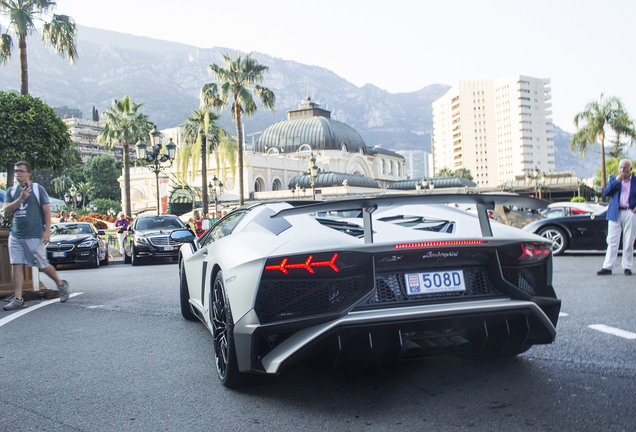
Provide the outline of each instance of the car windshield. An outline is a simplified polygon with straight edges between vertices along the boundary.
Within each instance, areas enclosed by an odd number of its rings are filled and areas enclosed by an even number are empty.
[[[154,217],[150,218],[144,218],[137,221],[136,228],[138,230],[149,230],[153,229],[174,228],[185,228],[185,226],[178,218],[174,217]]]
[[[66,224],[62,225],[52,225],[50,233],[53,235],[63,235],[86,234],[92,234],[94,233],[90,225],[86,224]]]

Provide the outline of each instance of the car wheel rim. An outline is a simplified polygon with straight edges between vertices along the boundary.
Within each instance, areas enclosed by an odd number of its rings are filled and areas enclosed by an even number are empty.
[[[215,356],[216,364],[219,376],[223,379],[226,375],[228,363],[227,321],[223,283],[219,280],[215,281],[213,293],[214,297],[212,305],[212,321],[214,342]]]
[[[556,252],[560,251],[563,247],[564,241],[563,235],[559,231],[553,230],[547,230],[541,235],[544,237],[552,241],[552,252]]]

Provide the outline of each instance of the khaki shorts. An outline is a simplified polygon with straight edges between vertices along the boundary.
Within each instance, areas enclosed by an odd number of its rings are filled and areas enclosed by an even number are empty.
[[[25,264],[31,267],[36,267],[42,269],[48,267],[49,263],[47,259],[45,245],[40,238],[33,238],[25,239],[17,238],[9,234],[8,245],[11,264]]]

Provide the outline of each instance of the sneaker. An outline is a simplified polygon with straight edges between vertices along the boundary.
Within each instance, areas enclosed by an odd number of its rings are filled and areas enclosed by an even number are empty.
[[[3,307],[4,311],[9,311],[19,309],[26,308],[26,306],[23,299],[21,299],[13,298],[9,304]]]
[[[600,269],[602,270],[597,271],[597,275],[608,275],[612,274],[612,270],[607,269],[605,268]]]
[[[624,273],[626,276],[630,276],[632,275],[632,271],[630,269],[626,269],[625,268]]]
[[[60,293],[60,302],[62,303],[66,302],[69,296],[69,286],[67,281],[66,280],[62,280],[62,285],[58,287],[58,289]]]

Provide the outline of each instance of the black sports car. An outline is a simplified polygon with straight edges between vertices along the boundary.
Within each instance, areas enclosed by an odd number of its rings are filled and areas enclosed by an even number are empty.
[[[60,264],[81,263],[85,263],[94,268],[109,264],[108,246],[106,240],[102,237],[105,233],[101,230],[97,231],[92,224],[87,222],[74,222],[72,223],[61,223],[52,225],[50,241],[46,247],[47,257],[50,263],[55,266]]]
[[[553,241],[552,250],[553,255],[559,255],[563,253],[567,250],[605,250],[607,246],[606,240],[608,228],[608,223],[606,219],[607,207],[601,210],[591,214],[567,216],[552,218],[548,218],[532,222],[522,228],[523,230],[535,233]]]
[[[182,243],[173,241],[169,237],[170,233],[177,229],[187,229],[186,225],[176,216],[172,215],[162,215],[160,216],[143,216],[137,217],[129,228],[126,236],[124,240],[124,247],[125,251],[124,262],[130,263],[134,266],[139,265],[142,259],[150,258],[154,257],[159,258],[172,258],[176,261],[179,254],[179,249]]]

